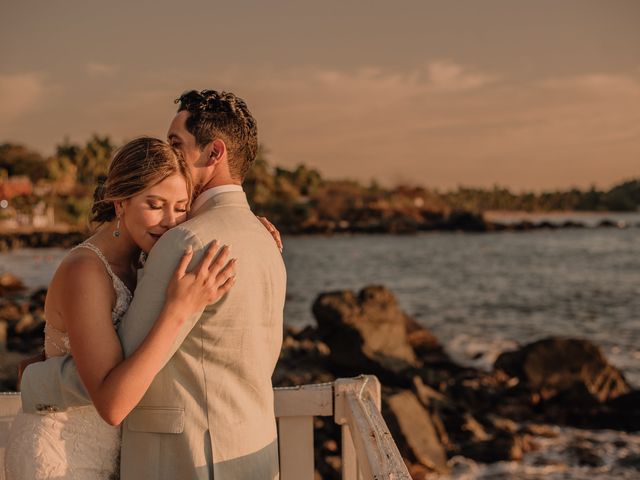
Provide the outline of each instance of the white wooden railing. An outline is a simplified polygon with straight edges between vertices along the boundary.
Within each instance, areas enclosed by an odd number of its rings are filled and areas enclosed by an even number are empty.
[[[407,480],[411,478],[380,412],[381,395],[379,382],[375,376],[362,376],[353,378],[339,379],[331,383],[281,388],[274,389],[276,415],[278,423],[281,480],[312,480],[314,476],[313,420],[314,416],[332,416],[337,424],[341,425],[342,435],[342,480]],[[20,408],[20,393],[0,393],[0,472],[4,470],[3,461],[8,432],[13,418]]]
[[[275,388],[275,411],[279,427],[280,461],[281,480],[314,479],[313,416],[332,416],[337,424],[341,425],[342,435],[342,480],[398,480],[411,478],[380,412],[381,400],[380,384],[376,377],[363,375],[355,378],[339,379],[331,383],[283,388]]]

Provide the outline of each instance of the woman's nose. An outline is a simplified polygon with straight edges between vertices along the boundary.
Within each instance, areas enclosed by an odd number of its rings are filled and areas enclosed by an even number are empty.
[[[171,228],[175,226],[176,224],[176,215],[173,209],[165,209],[164,216],[163,214],[162,226],[166,228]]]

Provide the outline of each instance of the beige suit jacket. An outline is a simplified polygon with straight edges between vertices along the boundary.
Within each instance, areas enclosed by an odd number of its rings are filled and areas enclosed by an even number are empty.
[[[192,266],[199,261],[208,245],[214,240],[231,245],[232,256],[239,258],[236,284],[224,298],[190,320],[174,343],[173,351],[141,401],[124,422],[121,455],[121,476],[122,480],[147,479],[273,479],[279,476],[276,424],[274,414],[271,377],[281,349],[286,276],[282,258],[271,236],[252,213],[243,192],[226,192],[213,197],[198,210],[193,218],[166,233],[151,251],[131,304],[119,332],[125,355],[130,355],[149,332],[163,305],[166,287],[186,247],[191,244],[195,253]],[[71,357],[59,357],[35,364],[26,369],[22,382],[23,411],[27,412],[61,410],[90,402]]]

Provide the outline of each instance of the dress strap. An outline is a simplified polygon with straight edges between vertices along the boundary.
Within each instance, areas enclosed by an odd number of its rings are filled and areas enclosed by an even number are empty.
[[[131,296],[129,289],[120,278],[113,271],[108,261],[100,249],[95,245],[87,241],[86,241],[74,247],[69,251],[72,251],[81,248],[86,248],[94,252],[103,263],[106,269],[114,284],[118,284],[125,288],[125,289]]]
[[[80,248],[85,248],[90,250],[95,253],[98,258],[102,261],[108,274],[111,278],[113,287],[116,294],[116,301],[112,311],[112,321],[115,328],[118,329],[123,318],[129,306],[132,299],[132,293],[123,281],[115,274],[106,258],[100,249],[95,245],[87,241],[82,243],[71,249],[71,251]]]

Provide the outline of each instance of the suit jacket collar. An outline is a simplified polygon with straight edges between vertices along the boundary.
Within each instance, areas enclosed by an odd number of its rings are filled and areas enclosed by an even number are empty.
[[[242,186],[235,184],[225,184],[214,187],[209,188],[203,191],[194,199],[192,204],[191,209],[194,213],[209,200],[209,199],[222,193],[231,192],[239,192],[243,191]]]
[[[196,216],[201,213],[215,207],[226,206],[240,207],[243,208],[250,209],[250,207],[246,195],[244,191],[234,191],[228,192],[220,193],[210,198],[195,211],[191,215]]]

